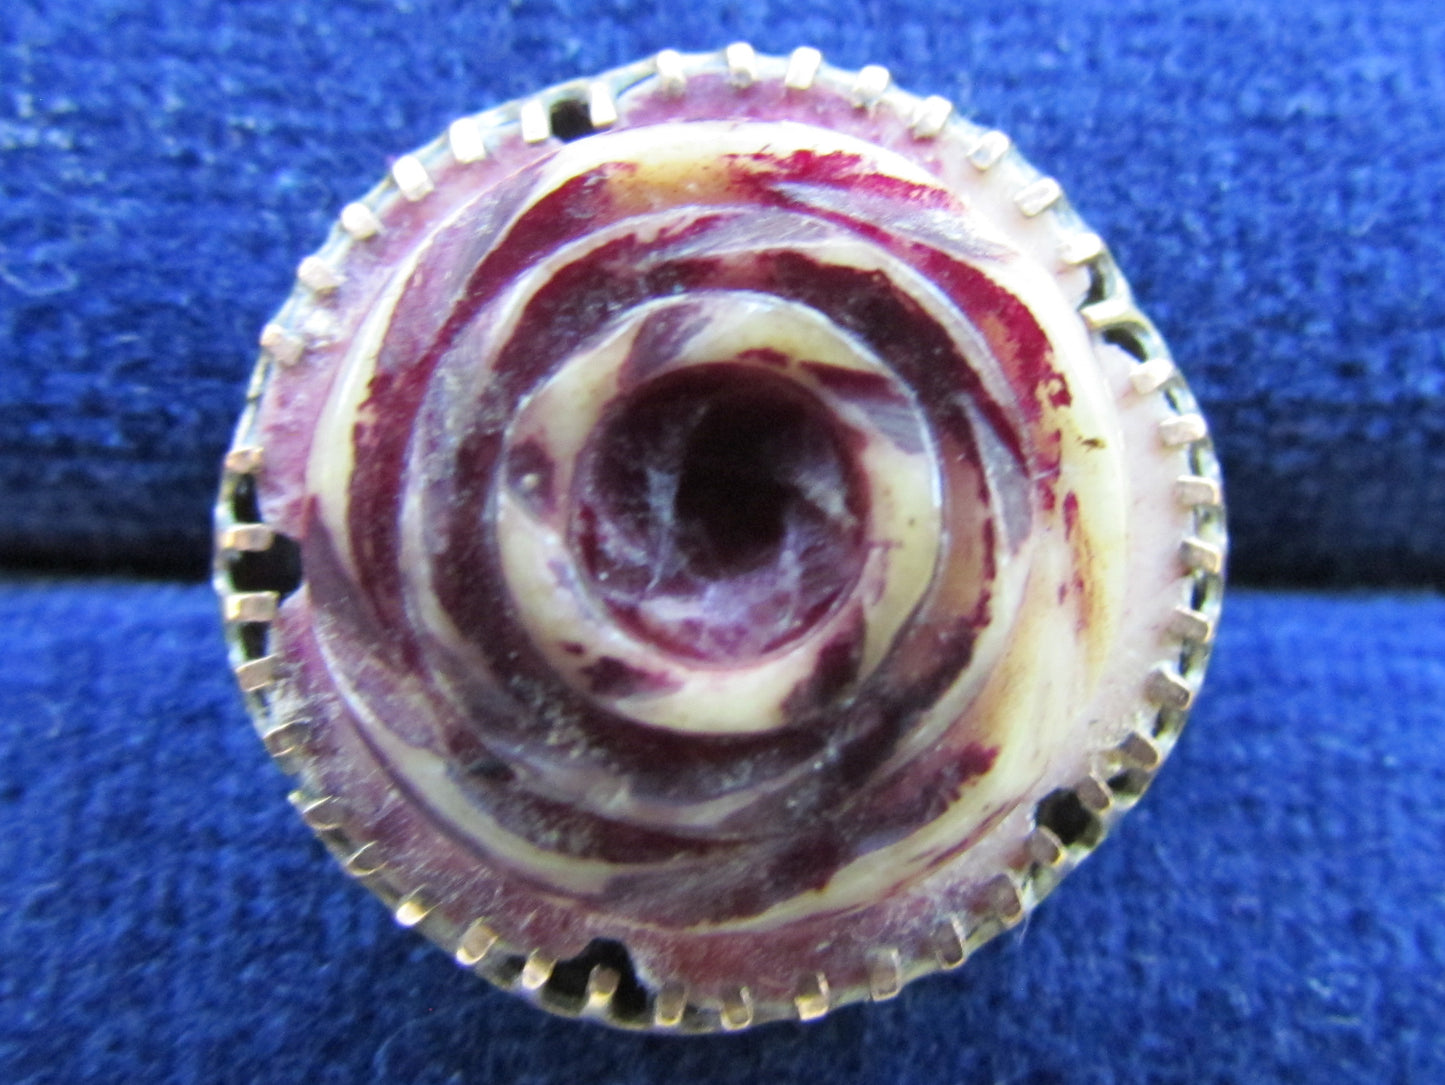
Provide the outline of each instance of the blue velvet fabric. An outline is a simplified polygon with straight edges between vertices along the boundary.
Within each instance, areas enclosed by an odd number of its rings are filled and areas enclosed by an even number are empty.
[[[721,1083],[1404,1082],[1445,1082],[1445,600],[1428,594],[1357,594],[1361,585],[1445,585],[1445,12],[1434,1],[1123,0],[680,4],[638,0],[243,0],[6,0],[0,7],[0,1085],[102,1082]],[[908,88],[951,95],[968,115],[1006,129],[1108,239],[1209,411],[1228,471],[1236,577],[1269,588],[1232,594],[1209,683],[1179,750],[1140,809],[1028,923],[955,974],[918,982],[885,1006],[845,1009],[817,1024],[692,1040],[631,1036],[548,1018],[463,973],[343,876],[292,813],[227,674],[210,590],[179,581],[205,567],[209,500],[261,326],[343,203],[370,188],[394,155],[432,138],[454,116],[667,47],[708,50],[741,38],[774,53],[810,42],[841,66],[887,63]],[[38,564],[59,573],[140,568],[165,580],[21,579]],[[1335,594],[1291,594],[1299,584],[1332,584]]]
[[[1117,0],[921,2],[672,4],[649,0],[329,0],[325,3],[207,0],[7,0],[0,12],[0,555],[20,560],[196,571],[204,564],[207,500],[252,359],[255,333],[286,292],[296,262],[319,244],[339,208],[382,176],[388,158],[432,138],[454,116],[667,47],[708,50],[742,37],[773,53],[811,42],[842,66],[887,63],[909,88],[952,96],[967,113],[1008,130],[1110,241],[1212,415],[1232,489],[1236,576],[1279,583],[1445,580],[1445,195],[1445,11],[1434,1]]]
[[[509,1083],[783,1083],[965,1085],[975,1082],[1436,1082],[1445,1077],[1445,906],[1439,867],[1445,825],[1445,600],[1428,597],[1334,597],[1240,592],[1233,598],[1210,686],[1175,755],[1144,802],[1020,931],[985,949],[960,972],[917,982],[891,1004],[844,1009],[814,1025],[775,1025],[736,1038],[646,1038],[552,1018],[464,973],[344,876],[295,817],[238,704],[216,636],[214,602],[206,587],[81,583],[0,586],[0,892],[0,1079],[13,1085],[113,1082]]]

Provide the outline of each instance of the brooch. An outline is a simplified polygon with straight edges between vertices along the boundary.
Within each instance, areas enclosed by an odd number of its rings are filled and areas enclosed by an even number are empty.
[[[293,804],[347,871],[464,966],[552,1011],[634,1028],[697,1032],[819,1016],[844,1003],[888,999],[914,978],[952,967],[1028,913],[1139,798],[1174,743],[1202,678],[1219,609],[1226,544],[1219,469],[1203,417],[1103,243],[1003,135],[956,115],[948,100],[903,92],[881,66],[841,72],[808,47],[776,59],[739,43],[715,54],[658,56],[455,121],[439,140],[401,158],[299,267],[294,291],[260,338],[260,358],[220,488],[215,572],[235,674],[266,747],[295,782]]]

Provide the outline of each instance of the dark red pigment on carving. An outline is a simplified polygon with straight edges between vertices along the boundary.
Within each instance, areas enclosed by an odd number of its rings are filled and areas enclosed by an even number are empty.
[[[765,365],[776,368],[783,368],[789,363],[789,356],[783,352],[774,348],[766,347],[755,347],[740,352],[737,360]]]
[[[556,697],[556,691],[542,692],[551,682],[544,666],[526,666],[527,647],[516,631],[488,620],[473,629],[477,643],[494,655],[504,667],[511,668],[513,688],[527,693],[528,702],[537,697],[546,697],[559,706],[567,704],[566,697]],[[653,788],[659,783],[656,765],[678,766],[680,749],[672,750],[670,756],[661,756],[657,759],[629,756],[627,747],[639,737],[648,737],[653,748],[658,744],[656,736],[646,734],[646,730],[581,705],[579,725],[583,728],[586,742],[604,742],[612,758],[622,757],[642,776],[650,780]],[[479,572],[485,570],[486,562],[459,561],[454,567],[463,575],[458,583],[459,593],[475,603],[467,609],[475,613],[479,610],[485,611],[489,619],[497,616],[499,609],[485,601],[499,597],[477,580]],[[966,662],[967,651],[950,651],[941,653],[940,664],[928,685],[935,688],[945,685]],[[740,750],[714,746],[710,753],[725,755],[713,765],[721,778],[730,770],[735,775],[743,763]],[[705,282],[705,271],[720,275],[735,270],[720,261],[693,261],[691,275],[695,279]],[[878,712],[890,725],[888,729],[896,732],[915,711],[900,707]],[[762,780],[778,763],[776,758],[749,765],[745,776]],[[830,788],[820,785],[811,789],[819,805],[826,804]],[[458,510],[476,506],[469,500],[449,501],[448,505]],[[707,768],[704,764],[702,778],[693,777],[700,791],[705,791]],[[490,441],[482,441],[473,446],[479,449],[494,447]],[[494,453],[483,453],[478,465],[490,461]],[[793,809],[805,809],[810,803],[790,803]],[[860,736],[844,737],[840,744],[845,746]],[[467,531],[466,538],[475,540],[477,532]],[[473,474],[470,470],[457,472],[463,477]],[[848,786],[856,786],[860,781],[854,778]],[[857,766],[864,759],[849,759]],[[694,747],[687,752],[695,755],[698,749]],[[904,701],[909,703],[913,698],[905,696]],[[444,600],[449,593],[442,591]],[[785,820],[797,821],[796,817]]]
[[[854,683],[861,663],[866,630],[860,620],[834,637],[820,652],[812,674],[801,682],[782,703],[783,716],[793,722],[804,720],[817,713],[828,711],[834,704]]]
[[[609,165],[574,178],[542,199],[526,214],[513,219],[541,170],[535,166],[523,171],[481,203],[477,218],[468,218],[452,232],[461,242],[434,245],[424,269],[419,269],[399,303],[378,355],[378,365],[353,433],[355,469],[351,482],[348,528],[359,563],[370,574],[363,588],[385,622],[404,630],[407,621],[400,608],[396,506],[401,468],[417,414],[438,361],[478,309],[518,273],[550,249],[591,229],[607,204],[606,179],[632,167]],[[449,290],[459,273],[468,274],[459,298],[452,299]],[[434,316],[452,306],[439,329]],[[510,229],[501,233],[510,218]]]
[[[831,267],[785,253],[767,254],[761,259],[696,259],[670,264],[645,260],[646,250],[632,238],[608,244],[562,272],[537,294],[496,364],[497,380],[487,391],[489,413],[506,413],[522,390],[514,373],[526,368],[531,379],[546,362],[586,335],[609,313],[649,297],[668,295],[682,281],[695,288],[715,287],[774,288],[786,296],[788,284],[837,272],[820,290],[794,290],[799,299],[861,332],[906,372],[904,378],[923,379],[929,384],[922,402],[937,422],[961,433],[970,429],[955,400],[959,382],[972,383],[968,390],[976,403],[982,394],[963,360],[954,357],[954,347],[925,314],[893,294],[892,286],[876,276]],[[859,292],[879,297],[871,313],[866,301],[858,301]],[[701,229],[718,227],[720,217],[692,224]],[[471,468],[483,472],[489,469],[484,459]],[[470,470],[459,461],[458,470]]]
[[[792,731],[756,740],[682,740],[579,705],[569,711],[566,698],[548,698],[564,715],[580,708],[586,744],[605,742],[607,762],[614,771],[631,770],[637,793],[658,796],[670,790],[686,802],[704,796],[722,780],[743,788],[805,761],[826,766],[822,772],[810,773],[777,802],[759,802],[745,817],[713,828],[727,838],[742,832],[751,844],[736,862],[706,867],[706,880],[679,878],[673,870],[635,877],[636,896],[618,896],[616,903],[650,919],[683,921],[701,915],[716,919],[749,913],[806,885],[824,883],[840,857],[865,851],[878,836],[849,827],[861,814],[870,828],[881,832],[904,831],[903,820],[883,811],[880,818],[866,804],[868,774],[920,710],[930,688],[915,687],[900,691],[880,690],[868,697],[869,712],[852,716],[862,725],[833,728],[811,736],[807,731]],[[809,820],[808,811],[837,810],[829,828],[813,830],[819,845],[802,853],[790,844],[785,861],[766,858]],[[957,628],[964,640],[949,648],[953,633],[944,636],[939,682],[966,664],[972,636],[966,625]],[[498,643],[513,662],[526,655],[515,635]],[[565,765],[587,747],[570,745],[554,750]],[[511,726],[521,713],[490,721],[489,730]],[[547,838],[562,830],[561,811],[554,811]],[[829,754],[819,762],[817,740],[826,738]],[[569,831],[571,840],[590,839],[581,826]],[[573,812],[580,823],[592,816],[585,811]],[[489,595],[484,580],[472,586]],[[817,862],[802,862],[805,853]]]
[[[985,335],[1016,389],[1020,390],[1020,403],[1031,423],[1039,420],[1038,394],[1042,394],[1055,408],[1069,405],[1072,398],[1063,375],[1054,368],[1052,348],[1045,333],[1023,302],[975,267],[937,248],[898,237],[883,225],[822,208],[808,208],[819,217],[845,225],[911,263],[945,291]],[[804,150],[781,156],[766,154],[739,156],[733,171],[735,187],[762,203],[785,207],[808,207],[791,187],[800,183],[847,188],[852,193],[877,194],[896,204],[912,204],[941,210],[958,209],[954,197],[941,187],[916,183],[870,171],[862,157],[844,152],[821,154]]]
[[[867,509],[866,492],[834,422],[811,395],[784,378],[736,364],[714,364],[664,375],[615,407],[598,427],[578,471],[574,499],[574,542],[593,591],[633,633],[681,656],[716,662],[742,660],[773,651],[811,629],[850,588],[861,566]],[[660,597],[668,602],[664,612],[651,607]]]
[[[921,269],[953,298],[983,331],[1012,384],[1019,393],[1018,400],[1030,423],[1041,419],[1040,394],[1055,408],[1068,406],[1073,400],[1065,378],[1054,366],[1052,346],[1041,326],[1023,302],[977,268],[939,252],[917,246]]]
[[[804,361],[800,367],[831,392],[844,398],[857,400],[899,404],[908,402],[900,388],[884,374],[809,361]]]
[[[911,205],[935,209],[951,209],[956,206],[954,198],[948,191],[936,185],[922,184],[879,172],[860,154],[842,151],[821,152],[801,148],[785,155],[765,153],[731,155],[730,183],[733,189],[759,202],[790,203],[792,199],[792,186],[809,185],[844,189],[851,195],[878,196],[897,206]]]
[[[1079,501],[1076,493],[1071,491],[1065,495],[1063,502],[1063,512],[1065,523],[1066,537],[1072,539],[1077,523],[1079,515]]]
[[[993,426],[1010,453],[1019,463],[1026,463],[1020,435],[1002,409],[991,398],[949,334],[882,272],[823,264],[807,255],[784,251],[762,257],[770,274],[768,287],[775,293],[817,308],[834,323],[860,336],[913,390],[935,426],[948,430],[968,446],[973,446],[972,427],[959,399],[961,392]]]
[[[931,278],[929,248],[979,263],[997,289],[1014,254],[950,228],[946,210],[868,191],[846,156],[781,157],[738,230],[699,229],[687,250],[659,240],[656,213],[612,264],[577,259],[595,238],[562,239],[570,267],[554,278],[558,300],[512,299],[512,281],[466,316],[445,344],[426,323],[455,312],[466,291],[441,285],[453,269],[428,257],[406,292],[404,322],[387,340],[377,371],[397,378],[365,406],[356,430],[356,462],[369,465],[378,451],[395,461],[375,510],[356,514],[336,545],[317,543],[333,559],[287,604],[292,613],[315,604],[304,631],[326,643],[367,717],[445,754],[478,808],[539,848],[657,867],[623,875],[589,895],[570,896],[545,872],[525,872],[506,854],[468,863],[448,853],[446,811],[393,803],[386,766],[346,753],[370,778],[351,795],[379,799],[360,814],[399,879],[446,891],[503,923],[518,945],[559,948],[603,922],[616,924],[638,963],[703,984],[749,976],[760,1006],[787,1002],[797,961],[825,961],[839,991],[858,980],[831,967],[857,957],[836,931],[901,933],[900,914],[921,923],[966,906],[964,898],[904,889],[849,913],[821,913],[761,934],[709,935],[703,947],[661,927],[632,929],[636,916],[681,923],[756,913],[793,890],[826,887],[839,867],[914,830],[993,764],[992,738],[971,735],[973,709],[884,777],[879,768],[916,735],[931,694],[960,674],[987,613],[995,556],[1009,562],[1039,509],[1060,511],[1059,526],[1078,543],[1078,520],[1059,481],[1059,436],[1040,425],[1071,393],[1061,377],[1027,365],[1028,329],[984,296],[966,304],[934,281],[922,292],[907,284]],[[948,558],[980,570],[980,584],[931,589],[878,666],[860,677],[840,637],[800,685],[781,732],[738,740],[676,735],[626,722],[588,698],[597,689],[623,690],[634,679],[594,646],[549,644],[547,653],[569,652],[569,691],[529,641],[499,573],[489,533],[499,486],[520,490],[547,531],[567,522],[571,464],[527,464],[534,450],[508,446],[500,432],[520,401],[572,354],[615,332],[636,304],[673,305],[692,288],[770,290],[777,251],[789,247],[824,267],[833,230],[851,236],[888,254],[882,275],[919,304],[919,320],[954,330],[945,294],[984,338],[966,332],[943,354],[915,357],[945,374],[914,413],[925,425],[898,428],[894,441],[920,434],[936,451]],[[815,121],[898,150],[925,170],[939,170],[944,140],[916,140],[897,123],[894,101],[859,110],[839,88],[820,85],[804,96],[772,84],[739,89],[716,73],[690,78],[686,95],[660,94],[649,80],[619,96],[620,127],[630,127],[630,100],[659,103],[658,120],[692,114]],[[447,187],[456,172],[494,184],[517,160],[497,154],[478,167],[446,167],[426,208],[397,200],[382,235],[348,255],[348,272],[370,259],[381,269],[411,255],[427,212],[438,222],[467,199]],[[805,375],[800,379],[846,418],[888,432],[897,405]],[[312,708],[339,714],[311,732],[327,744],[352,725],[326,678],[322,650],[297,658],[287,660],[317,675]],[[622,390],[655,376],[679,347],[653,327],[639,335]],[[932,870],[958,857],[1017,808],[997,803],[969,812],[973,830],[923,858]],[[433,584],[466,643],[456,651],[416,618]],[[429,365],[433,400],[464,388],[454,412],[408,395],[403,377],[415,365]],[[329,370],[341,347],[273,380],[283,401],[308,369]],[[722,795],[741,812],[704,827],[698,803]],[[758,355],[738,360],[798,375],[801,359]],[[643,802],[609,817],[609,785]],[[395,442],[384,449],[367,427],[393,425]],[[982,370],[988,395],[951,368]],[[603,199],[592,225],[617,233]],[[396,575],[370,560],[391,544]],[[860,339],[915,338],[905,325]],[[425,685],[416,712],[392,712],[417,693]],[[283,427],[306,413],[271,410]],[[884,560],[887,540],[870,540],[870,553]],[[386,537],[405,507],[405,534]],[[695,227],[695,210],[665,212]],[[450,686],[450,703],[429,700]]]
[[[625,697],[641,693],[658,693],[677,687],[666,675],[660,675],[632,666],[621,660],[610,656],[602,656],[594,663],[582,668],[580,673],[587,679],[591,692],[600,696]]]
[[[987,591],[976,614],[930,632],[938,641],[927,672],[899,684],[886,659],[839,715],[806,710],[846,693],[856,678],[855,650],[840,639],[793,704],[795,723],[780,733],[736,738],[681,736],[634,723],[566,689],[520,627],[501,581],[495,543],[483,526],[504,445],[498,424],[474,422],[421,492],[434,549],[433,586],[446,613],[491,666],[489,676],[468,675],[433,645],[416,649],[459,690],[460,711],[437,707],[435,727],[452,748],[477,750],[474,801],[490,811],[517,811],[511,829],[532,840],[566,839],[582,855],[602,846],[595,832],[607,828],[609,855],[645,862],[699,845],[667,830],[630,838],[585,808],[561,809],[531,790],[552,765],[622,777],[640,799],[683,806],[788,778],[789,786],[758,798],[711,832],[736,853],[690,879],[670,868],[629,877],[617,907],[642,915],[683,919],[749,914],[804,887],[824,885],[837,867],[911,825],[921,795],[951,794],[967,782],[956,764],[878,780],[875,771],[931,702],[967,666],[978,627],[987,619]],[[959,403],[968,400],[1027,478],[1034,453],[1015,416],[988,396],[945,328],[882,272],[830,266],[814,255],[754,247],[708,255],[707,244],[758,211],[678,209],[662,231],[623,235],[579,255],[531,295],[507,342],[496,347],[482,401],[465,407],[479,419],[509,419],[521,397],[579,347],[635,305],[694,289],[753,289],[809,305],[868,345],[917,393],[922,414],[970,455],[978,448],[971,420]],[[548,196],[504,232],[464,285],[438,306],[436,291],[408,289],[408,324],[389,338],[363,414],[377,421],[359,424],[349,525],[370,595],[385,604],[373,624],[384,639],[406,637],[396,527],[408,439],[433,453],[441,448],[448,408],[440,381],[422,409],[424,388],[440,368],[473,366],[481,332],[473,323],[519,271],[548,251],[607,223],[610,204],[604,170]],[[731,581],[757,574],[759,593],[768,585],[775,524],[791,508],[803,552],[839,545],[831,528],[809,524],[808,504],[785,498],[746,519],[767,529],[739,539],[691,530],[692,572]],[[808,205],[775,186],[763,201],[840,236],[862,236],[925,272],[930,250],[918,243],[890,240],[886,230]],[[1005,370],[1021,376],[1010,355],[1033,348],[1025,322],[986,294],[1001,289],[980,274],[969,317],[989,316]],[[627,379],[641,380],[687,339],[687,321],[668,318],[639,338]],[[873,413],[893,404],[833,374],[814,372],[823,388]],[[818,169],[809,184],[846,183],[847,163],[798,160],[796,169]],[[730,653],[759,651],[783,626],[710,645]],[[426,308],[450,313],[434,340],[418,344],[413,333]],[[807,599],[827,599],[838,572],[810,580]],[[696,527],[709,521],[708,498],[684,508]],[[605,688],[620,678],[609,669],[592,675]],[[514,485],[528,453],[503,476]],[[802,479],[820,460],[800,456]],[[625,503],[622,511],[639,523],[648,517]]]
[[[650,314],[645,318],[634,339],[621,381],[627,384],[639,383],[647,379],[662,366],[674,360],[680,351],[691,338],[706,326],[707,319],[697,304],[682,303]]]
[[[883,374],[813,362],[803,362],[800,367],[829,392],[840,399],[855,404],[881,433],[900,449],[910,454],[923,451],[923,435],[918,424],[918,411],[900,386]]]
[[[943,768],[930,782],[930,787],[915,792],[916,802],[912,810],[894,809],[899,824],[925,824],[944,814],[960,797],[969,782],[991,770],[999,752],[997,746],[987,746],[974,742],[945,758]]]

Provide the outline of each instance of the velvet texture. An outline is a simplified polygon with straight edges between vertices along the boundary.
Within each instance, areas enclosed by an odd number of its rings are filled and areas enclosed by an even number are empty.
[[[761,1083],[1445,1081],[1445,802],[1445,601],[1418,591],[1445,583],[1445,18],[1429,0],[971,2],[689,5],[628,2],[9,0],[0,8],[0,915],[0,1082]],[[292,813],[228,676],[210,589],[183,581],[205,569],[210,499],[262,326],[342,205],[374,184],[390,157],[433,138],[454,116],[664,48],[711,49],[740,38],[772,53],[812,43],[842,66],[886,63],[909,89],[952,96],[965,113],[1007,130],[1107,239],[1210,414],[1228,475],[1236,580],[1209,683],[1179,749],[1144,804],[1028,923],[957,973],[912,984],[896,1002],[736,1036],[683,1040],[625,1035],[547,1017],[465,975],[343,876]],[[77,576],[144,570],[149,583]]]
[[[297,261],[320,244],[341,205],[370,188],[391,157],[433,138],[455,116],[668,47],[708,50],[742,37],[773,53],[811,42],[844,67],[885,62],[910,89],[952,96],[964,112],[1005,129],[1037,164],[1059,177],[1077,206],[1112,245],[1144,306],[1162,327],[1214,423],[1230,484],[1238,579],[1292,583],[1445,581],[1445,301],[1445,16],[1434,1],[1276,3],[1272,0],[913,3],[684,5],[628,2],[226,2],[222,0],[8,0],[0,14],[6,94],[0,102],[0,541],[0,554],[33,562],[128,563],[166,571],[204,567],[209,493],[253,358],[256,331],[284,297]]]
[[[238,704],[215,634],[214,601],[205,587],[10,584],[0,598],[0,816],[6,906],[0,914],[0,1061],[7,1083],[152,1082],[658,1083],[685,1082],[963,1085],[978,1082],[1440,1081],[1445,1075],[1445,914],[1437,863],[1445,828],[1445,601],[1427,597],[1346,598],[1238,592],[1223,630],[1211,685],[1174,757],[1143,804],[1020,930],[989,946],[960,972],[916,982],[888,1005],[846,1008],[814,1025],[779,1025],[731,1038],[640,1037],[549,1017],[467,975],[346,878],[294,815]]]

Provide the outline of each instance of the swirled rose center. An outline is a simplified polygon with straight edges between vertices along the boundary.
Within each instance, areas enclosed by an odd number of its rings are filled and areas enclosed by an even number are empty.
[[[607,411],[583,454],[576,484],[573,544],[593,592],[629,632],[667,651],[706,662],[726,663],[756,657],[797,639],[824,618],[855,583],[864,557],[866,493],[848,443],[848,430],[804,387],[755,366],[719,362],[672,373],[643,385]]]

